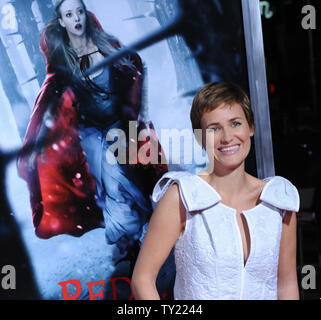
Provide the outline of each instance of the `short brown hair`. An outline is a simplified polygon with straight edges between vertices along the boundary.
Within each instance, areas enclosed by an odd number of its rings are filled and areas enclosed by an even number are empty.
[[[190,117],[192,124],[193,130],[197,129],[201,129],[201,119],[204,113],[212,111],[223,103],[230,105],[235,103],[240,104],[244,112],[247,121],[250,127],[254,127],[254,117],[253,112],[251,108],[250,101],[247,95],[242,88],[237,85],[231,83],[221,82],[211,82],[202,87],[198,93],[194,97],[190,113]]]

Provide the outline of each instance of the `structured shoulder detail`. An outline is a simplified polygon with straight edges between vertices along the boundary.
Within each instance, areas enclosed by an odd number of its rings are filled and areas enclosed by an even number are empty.
[[[185,207],[188,211],[196,211],[203,210],[212,206],[221,200],[220,196],[212,189],[206,188],[206,185],[202,182],[200,178],[194,174],[184,171],[172,171],[164,174],[160,180],[157,183],[154,188],[152,196],[153,201],[158,202],[172,184],[177,183],[179,187],[180,194],[183,203]]]
[[[260,199],[261,200],[274,206],[280,209],[285,210],[298,212],[300,205],[300,200],[298,191],[296,187],[287,179],[280,176],[276,176],[263,179],[268,181],[264,187]]]

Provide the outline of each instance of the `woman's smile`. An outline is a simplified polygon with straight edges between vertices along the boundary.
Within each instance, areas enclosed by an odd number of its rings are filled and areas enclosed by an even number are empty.
[[[240,144],[235,144],[237,145],[233,145],[219,148],[218,149],[221,154],[226,156],[233,155],[238,152],[240,148]]]

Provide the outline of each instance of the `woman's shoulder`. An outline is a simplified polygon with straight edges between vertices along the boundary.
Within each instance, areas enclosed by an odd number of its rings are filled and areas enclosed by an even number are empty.
[[[272,177],[267,177],[263,179],[265,182],[260,199],[280,209],[289,211],[293,211],[297,212],[299,211],[300,201],[299,194],[297,189],[291,181],[284,177],[280,176],[270,176]]]
[[[184,205],[188,211],[193,211],[202,210],[209,207],[219,201],[219,198],[214,194],[212,190],[206,187],[206,183],[202,182],[201,178],[195,174],[187,171],[171,171],[164,174],[161,178],[156,184],[153,191],[152,198],[154,202],[158,202],[170,188],[172,186],[176,184],[177,185],[175,188],[171,188],[170,192],[175,192],[179,191],[180,197]]]
[[[156,196],[159,192],[165,192],[171,185],[176,184],[181,188],[179,189],[184,189],[184,190],[189,188],[193,185],[189,182],[191,182],[195,179],[196,175],[187,171],[168,171],[159,179],[154,188],[154,192],[152,193]]]
[[[159,179],[154,188],[152,197],[154,201],[159,201],[159,200],[163,195],[172,185],[176,184],[178,187],[178,189],[186,187],[188,178],[193,175],[188,172],[184,171],[168,171]]]

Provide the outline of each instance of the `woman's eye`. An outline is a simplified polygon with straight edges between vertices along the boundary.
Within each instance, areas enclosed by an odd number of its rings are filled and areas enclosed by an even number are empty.
[[[66,16],[66,17],[70,18],[68,17],[71,17],[71,13],[67,13]]]
[[[216,132],[220,129],[218,127],[215,127],[207,129],[212,132]]]
[[[82,9],[80,9],[78,13],[80,14],[84,14],[84,10]]]
[[[236,127],[240,125],[241,125],[241,123],[236,121],[232,122],[232,127]]]

